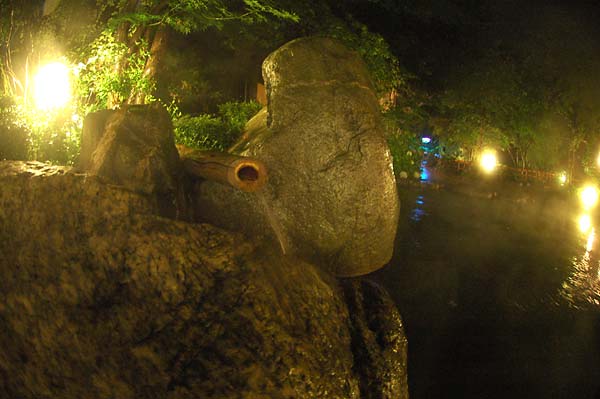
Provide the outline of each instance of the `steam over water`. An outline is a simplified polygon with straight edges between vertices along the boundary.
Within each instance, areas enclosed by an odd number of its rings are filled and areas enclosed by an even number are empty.
[[[375,275],[393,296],[403,317],[409,343],[409,379],[411,398],[600,398],[600,234],[600,218],[591,213],[587,224],[576,201],[561,191],[526,190],[516,185],[492,190],[484,185],[467,191],[456,187],[445,190],[434,190],[429,184],[416,188],[400,188],[402,207],[395,254],[391,263]]]

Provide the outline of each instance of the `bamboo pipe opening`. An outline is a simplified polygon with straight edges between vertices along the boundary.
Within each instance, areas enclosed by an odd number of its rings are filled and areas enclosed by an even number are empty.
[[[267,180],[267,171],[265,165],[257,159],[230,154],[217,152],[196,150],[181,146],[177,146],[181,158],[186,171],[193,176],[199,177],[225,184],[246,192],[256,192],[263,188]]]
[[[250,158],[239,157],[231,163],[231,167],[228,171],[228,175],[227,180],[229,184],[243,191],[250,192],[260,191],[266,182],[267,175],[266,168],[260,161]]]
[[[240,181],[257,181],[259,177],[259,173],[257,169],[253,166],[249,165],[247,165],[240,167],[237,171],[237,176]]]

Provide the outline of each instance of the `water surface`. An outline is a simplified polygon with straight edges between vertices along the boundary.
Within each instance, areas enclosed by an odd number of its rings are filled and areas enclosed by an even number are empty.
[[[396,302],[403,317],[409,344],[409,381],[411,398],[600,398],[600,310],[599,239],[596,235],[595,216],[591,215],[588,225],[579,221],[583,213],[571,196],[559,190],[535,190],[513,184],[497,187],[484,182],[475,187],[468,185],[435,189],[433,185],[400,188],[402,208],[395,253],[392,262],[373,276],[384,284]]]

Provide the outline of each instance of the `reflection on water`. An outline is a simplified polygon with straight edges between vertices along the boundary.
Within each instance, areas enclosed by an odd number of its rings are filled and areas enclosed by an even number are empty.
[[[588,236],[586,246],[586,254],[588,254],[592,251],[595,240],[595,230],[592,228]]]
[[[580,256],[573,257],[572,262],[572,270],[567,280],[563,283],[561,295],[575,308],[595,307],[600,305],[600,261],[595,243],[596,242],[595,229],[593,225],[591,216],[587,213],[579,217],[579,229],[582,234],[581,239],[583,242],[584,253]]]
[[[579,229],[581,233],[585,234],[586,233],[590,230],[592,225],[591,218],[589,214],[584,214],[579,217],[578,222]]]
[[[402,206],[395,253],[390,265],[376,273],[396,302],[404,320],[409,346],[409,385],[412,399],[448,397],[499,399],[508,396],[518,398],[561,398],[600,399],[600,249],[596,235],[600,217],[591,213],[579,218],[577,201],[564,193],[538,193],[519,186],[508,193],[493,187],[499,196],[489,199],[490,186],[482,183],[478,189],[447,185],[445,190],[433,189],[428,185],[400,190]]]
[[[413,208],[412,212],[411,213],[410,219],[416,222],[422,221],[423,217],[427,215],[427,213],[422,207],[424,204],[424,199],[423,195],[419,195],[416,200],[415,202],[417,206]]]

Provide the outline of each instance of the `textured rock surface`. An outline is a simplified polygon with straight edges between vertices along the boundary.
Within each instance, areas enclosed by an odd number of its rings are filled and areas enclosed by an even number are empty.
[[[384,324],[381,317],[391,310],[373,289],[352,282],[343,289],[336,280],[311,264],[263,251],[232,234],[206,224],[190,224],[154,216],[158,209],[154,196],[140,195],[89,176],[74,174],[68,169],[36,163],[0,162],[0,323],[0,398],[182,398],[325,398],[392,397],[398,390],[392,381],[405,385],[405,354],[402,344],[402,327],[395,311]],[[371,363],[377,372],[361,376]],[[371,382],[372,374],[380,378],[384,386]],[[387,363],[396,348],[397,363]],[[370,346],[361,351],[361,341]]]
[[[199,188],[200,207],[206,219],[232,229],[241,229],[254,234],[275,230],[284,250],[319,264],[338,276],[354,276],[368,273],[384,265],[392,255],[399,206],[389,150],[382,133],[379,107],[365,67],[360,57],[332,39],[322,38],[306,38],[292,41],[271,54],[263,63],[263,72],[268,94],[268,112],[263,110],[248,125],[248,130],[240,142],[235,145],[232,152],[255,157],[265,163],[269,172],[269,182],[262,199],[210,183],[205,184]]]
[[[174,143],[173,129],[170,117],[166,110],[160,105],[129,105],[117,110],[103,110],[87,115],[84,122],[81,151],[76,169],[99,178],[106,183],[121,186],[127,190],[155,197],[161,208],[161,214],[184,219],[190,219],[189,208],[184,191],[185,184],[178,152]]]
[[[346,303],[350,311],[352,343],[354,356],[355,368],[361,379],[361,398],[389,398],[408,399],[407,365],[406,360],[407,342],[402,326],[402,321],[394,303],[386,291],[372,281],[360,279],[351,279],[343,282]]]
[[[122,185],[130,190],[149,194],[157,192],[175,191],[179,183],[178,179],[180,171],[178,153],[174,143],[173,132],[170,116],[161,105],[141,106],[132,105],[118,110],[103,110],[86,117],[80,157],[80,168],[100,177],[112,184]]]

